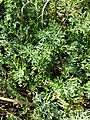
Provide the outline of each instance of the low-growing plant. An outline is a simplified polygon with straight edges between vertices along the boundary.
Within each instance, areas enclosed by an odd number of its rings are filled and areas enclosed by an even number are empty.
[[[72,120],[81,120],[79,119],[85,120],[89,120],[90,98],[89,79],[90,81],[90,20],[89,1],[79,0],[51,0],[53,1],[47,0],[43,0],[45,1],[39,0],[22,0],[18,1],[14,0],[4,0],[0,2],[0,6],[2,13],[0,11],[0,73],[0,91],[6,91],[4,96],[11,98],[30,102],[35,105],[31,107],[26,105],[22,105],[14,107],[16,111],[18,107],[18,111],[16,115],[11,112],[6,116],[8,120],[20,119],[24,120],[65,120],[63,119]],[[0,105],[2,108],[3,106],[1,103]],[[5,110],[9,112],[7,108]]]

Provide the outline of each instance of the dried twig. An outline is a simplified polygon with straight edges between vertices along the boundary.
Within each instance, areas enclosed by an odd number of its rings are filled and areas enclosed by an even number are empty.
[[[30,3],[33,5],[34,5],[32,2],[32,0],[29,1],[29,0],[26,2],[27,3],[23,5],[21,9],[21,25],[23,21],[23,12],[25,7]]]
[[[50,0],[47,0],[42,9],[42,29],[43,27],[43,21],[44,11],[46,7]]]
[[[12,114],[12,113],[7,111],[1,107],[0,106],[0,111],[3,113],[0,115],[4,116],[2,115]],[[17,120],[23,120],[21,119],[13,114],[13,117],[14,115],[16,119],[17,117]]]
[[[33,106],[33,104],[29,102],[26,102],[13,99],[8,98],[0,97],[0,100],[10,102],[16,104],[23,104],[31,106]]]

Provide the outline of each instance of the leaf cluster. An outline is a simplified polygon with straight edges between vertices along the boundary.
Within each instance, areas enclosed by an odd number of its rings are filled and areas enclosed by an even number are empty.
[[[6,91],[8,97],[17,98],[15,99],[23,100],[34,103],[36,107],[32,108],[27,106],[23,106],[19,113],[18,117],[22,119],[29,120],[52,120],[75,119],[79,119],[79,114],[82,117],[83,112],[90,109],[90,87],[89,89],[90,81],[90,12],[89,8],[90,8],[88,0],[51,0],[53,1],[47,0],[29,0],[31,1],[25,0],[3,0],[0,4],[0,9],[2,10],[2,14],[0,11],[0,91]],[[7,116],[8,119],[14,119],[14,116],[12,114]],[[83,117],[87,116],[87,111]],[[88,114],[89,117],[89,111]]]

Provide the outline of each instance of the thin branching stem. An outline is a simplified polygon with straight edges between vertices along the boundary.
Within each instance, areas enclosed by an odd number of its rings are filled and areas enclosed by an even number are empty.
[[[43,27],[43,23],[44,17],[43,19],[44,15],[44,11],[46,7],[50,0],[47,0],[42,9],[42,29]]]

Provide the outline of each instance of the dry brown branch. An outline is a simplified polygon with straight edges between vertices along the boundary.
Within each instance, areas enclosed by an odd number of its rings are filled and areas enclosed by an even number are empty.
[[[1,114],[0,115],[4,116],[2,115],[12,114],[12,113],[7,111],[1,107],[0,108],[0,112]],[[21,119],[17,116],[16,117],[13,113],[13,117],[14,115],[16,119],[17,117],[17,120],[23,120]]]
[[[22,104],[26,105],[33,106],[33,104],[29,102],[20,101],[15,99],[5,98],[4,97],[0,97],[0,100],[10,102],[16,104]]]

